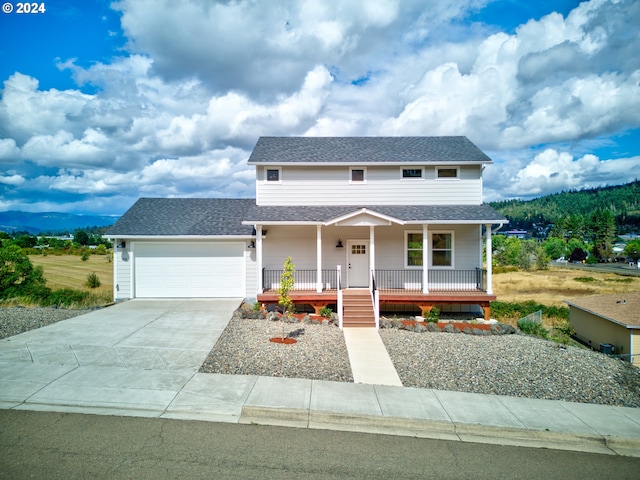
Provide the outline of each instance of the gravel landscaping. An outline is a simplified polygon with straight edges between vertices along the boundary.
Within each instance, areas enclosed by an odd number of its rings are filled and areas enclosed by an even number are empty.
[[[0,308],[0,339],[6,338],[12,336],[31,330],[42,327],[92,311],[94,309],[68,309],[45,307],[19,307],[4,307]]]
[[[380,329],[380,334],[404,386],[611,405],[640,408],[640,370],[626,362],[578,347],[562,347],[556,343],[518,334],[504,335],[468,335],[463,333],[415,332],[394,328]],[[243,318],[242,312],[236,312],[202,366],[200,372],[251,375],[280,376],[349,382],[353,381],[342,332],[334,325],[321,325],[314,323],[286,323],[261,319]],[[0,308],[0,339],[91,311],[44,308],[13,308]],[[282,336],[284,327],[285,334],[296,339],[297,343],[290,345],[273,343],[268,339]]]

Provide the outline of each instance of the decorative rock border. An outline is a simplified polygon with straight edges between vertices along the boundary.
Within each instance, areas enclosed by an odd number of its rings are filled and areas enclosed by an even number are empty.
[[[460,333],[483,336],[490,335],[500,335],[513,334],[517,331],[512,325],[497,323],[486,323],[463,321],[435,322],[425,322],[412,319],[389,319],[385,317],[380,317],[380,328],[394,328],[412,331],[418,333],[431,332]]]
[[[380,317],[380,329],[389,329],[393,328],[416,332],[416,333],[431,332],[460,333],[483,336],[490,335],[502,335],[513,334],[518,331],[511,325],[498,323],[494,321],[487,323],[483,321],[442,321],[437,323],[420,321],[413,318],[390,319],[386,317]],[[324,325],[338,326],[340,321],[334,313],[330,319],[309,314],[284,315],[275,311],[266,312],[262,311],[255,311],[246,307],[240,307],[236,312],[241,318],[250,319],[265,319],[269,321],[283,321],[287,323],[319,324]]]

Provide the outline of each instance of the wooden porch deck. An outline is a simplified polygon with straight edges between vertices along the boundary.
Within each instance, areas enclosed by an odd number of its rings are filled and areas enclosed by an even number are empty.
[[[482,308],[485,320],[490,319],[490,302],[496,300],[496,296],[480,291],[464,291],[460,292],[450,291],[431,291],[427,294],[415,292],[379,289],[380,305],[405,304],[412,304],[420,308],[422,316],[426,317],[434,306],[439,304],[478,305]],[[337,304],[337,289],[327,289],[320,293],[314,290],[295,290],[288,293],[295,304],[308,304],[312,306],[317,314],[324,307],[331,304]],[[277,304],[279,296],[277,291],[267,290],[257,296],[257,301],[266,304]]]

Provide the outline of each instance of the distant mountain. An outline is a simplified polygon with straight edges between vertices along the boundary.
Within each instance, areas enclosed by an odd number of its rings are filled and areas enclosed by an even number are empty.
[[[640,227],[640,179],[624,185],[612,186],[591,189],[566,191],[541,197],[529,201],[517,200],[510,200],[488,203],[510,220],[509,228],[530,230],[534,224],[539,225],[555,224],[558,219],[572,215],[588,216],[596,210],[601,209],[610,211],[616,219],[617,225],[626,231],[637,231]]]
[[[82,229],[96,226],[98,227],[109,226],[115,223],[119,217],[115,216],[81,215],[57,212],[48,212],[36,213],[17,211],[8,211],[4,212],[0,212],[0,230],[9,233],[16,231],[25,231],[35,235],[46,233],[56,234],[66,232],[72,232],[78,229]]]

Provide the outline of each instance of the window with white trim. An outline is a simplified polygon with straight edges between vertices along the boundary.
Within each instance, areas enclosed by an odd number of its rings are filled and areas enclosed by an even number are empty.
[[[401,171],[401,178],[406,179],[421,179],[425,176],[424,175],[423,173],[424,169],[420,167],[418,168],[402,168]]]
[[[281,176],[281,168],[266,168],[265,171],[265,181],[270,182],[280,182]]]
[[[351,167],[350,170],[350,183],[365,183],[366,181],[366,168],[360,167]]]
[[[453,232],[431,232],[431,266],[436,267],[454,267],[454,248],[453,250],[454,242],[454,236]]]
[[[422,232],[415,232],[407,231],[405,234],[405,267],[409,268],[416,267],[422,267],[423,263],[423,236]]]
[[[436,167],[436,179],[455,179],[459,178],[459,167]]]

